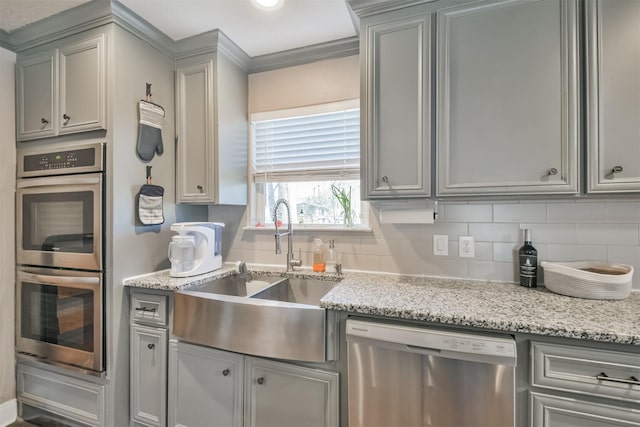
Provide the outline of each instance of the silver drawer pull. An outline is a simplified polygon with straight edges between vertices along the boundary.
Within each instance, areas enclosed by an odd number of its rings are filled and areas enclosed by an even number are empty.
[[[556,175],[557,175],[558,171],[556,168],[551,168],[547,171],[547,175],[551,176]]]
[[[611,171],[612,174],[621,173],[623,171],[623,167],[618,165],[616,166],[614,166]]]
[[[596,379],[602,381],[606,381],[627,384],[636,385],[640,385],[640,380],[634,376],[631,376],[627,379],[611,377],[609,377],[606,373],[602,372],[600,374],[596,376]]]
[[[148,312],[155,313],[157,310],[157,308],[149,308],[142,306],[144,307],[136,307],[135,310],[137,311]]]

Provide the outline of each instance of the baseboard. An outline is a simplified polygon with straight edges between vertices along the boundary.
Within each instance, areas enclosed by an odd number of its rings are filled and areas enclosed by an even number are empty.
[[[5,427],[16,421],[17,415],[17,402],[15,398],[11,400],[4,403],[0,404],[0,427]]]

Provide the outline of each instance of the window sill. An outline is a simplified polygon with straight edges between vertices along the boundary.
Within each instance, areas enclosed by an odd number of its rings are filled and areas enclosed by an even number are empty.
[[[345,227],[333,225],[327,225],[325,226],[317,224],[312,224],[301,226],[293,223],[293,228],[294,232],[304,232],[308,231],[313,232],[321,231],[340,232],[344,232],[351,233],[355,232],[366,233],[371,233],[372,229],[367,226],[363,226]],[[243,227],[243,231],[264,231],[275,232],[275,226],[269,226],[259,227],[253,226],[247,226]],[[281,230],[286,231],[286,224],[281,227],[277,227]]]

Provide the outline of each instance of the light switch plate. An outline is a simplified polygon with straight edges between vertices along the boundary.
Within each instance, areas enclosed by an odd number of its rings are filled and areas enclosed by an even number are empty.
[[[433,251],[434,255],[447,256],[448,254],[448,235],[433,235]]]

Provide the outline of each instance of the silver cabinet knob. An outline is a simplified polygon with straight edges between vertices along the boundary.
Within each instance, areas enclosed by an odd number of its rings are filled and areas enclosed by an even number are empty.
[[[44,124],[48,124],[49,122],[47,119],[43,118],[41,118],[41,123]]]
[[[612,168],[611,173],[615,174],[620,173],[623,171],[623,167],[619,165],[617,165]]]
[[[263,377],[261,377],[256,380],[257,384],[262,385],[263,385],[265,381]]]
[[[557,175],[558,171],[556,168],[550,168],[547,172],[548,175],[551,176],[553,175]]]
[[[65,113],[64,115],[63,113],[63,117],[64,121],[63,125],[67,125],[69,122],[71,117]]]
[[[225,369],[222,371],[222,375],[226,377],[227,376],[229,376],[230,372],[230,370],[229,369]]]
[[[384,176],[380,179],[382,179],[382,182],[388,183],[389,181],[388,177],[386,176]]]
[[[199,190],[200,193],[203,193],[203,187],[202,185],[198,185],[196,186],[197,190]]]
[[[153,349],[155,348],[155,344],[151,343],[147,345],[148,349],[152,350]]]

